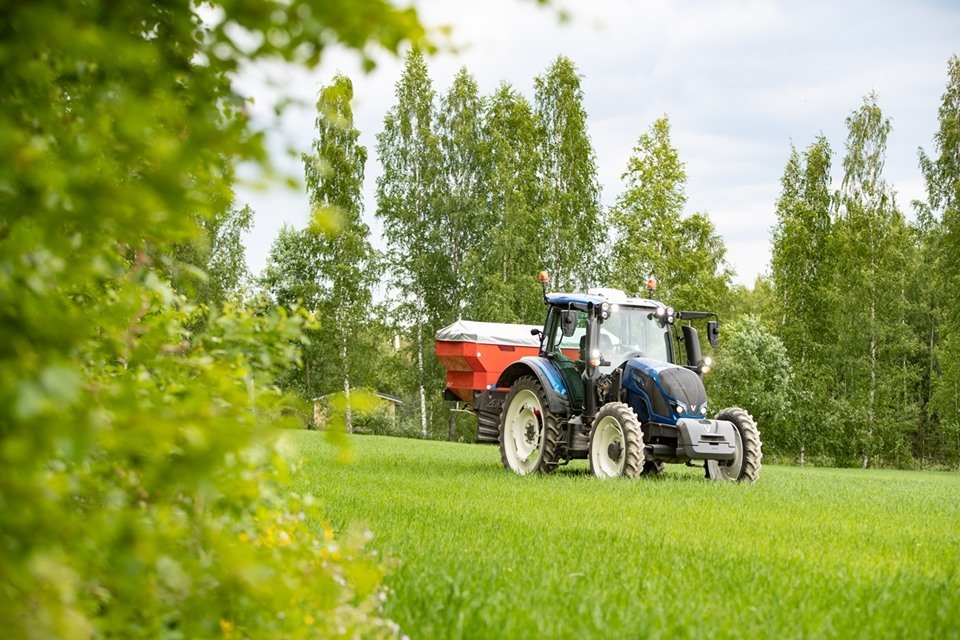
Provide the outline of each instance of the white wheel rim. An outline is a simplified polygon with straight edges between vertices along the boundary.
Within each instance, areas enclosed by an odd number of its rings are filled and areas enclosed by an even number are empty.
[[[614,417],[606,416],[595,425],[594,440],[591,447],[591,454],[594,471],[600,477],[618,477],[622,474],[626,456],[623,433],[621,425]]]
[[[726,462],[712,461],[708,461],[710,468],[710,476],[718,480],[729,480],[734,481],[738,480],[743,465],[744,449],[742,437],[738,428],[734,425],[735,441],[735,457],[730,461]]]
[[[508,460],[513,470],[522,475],[535,470],[540,458],[542,448],[543,428],[542,408],[538,396],[530,390],[523,389],[516,394],[508,407],[505,423],[504,445]]]

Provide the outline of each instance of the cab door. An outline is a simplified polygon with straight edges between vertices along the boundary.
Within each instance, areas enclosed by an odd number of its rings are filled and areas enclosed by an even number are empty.
[[[584,386],[581,376],[584,366],[585,356],[583,352],[583,344],[585,340],[587,319],[586,312],[576,311],[576,329],[573,336],[564,336],[561,320],[561,309],[552,307],[547,325],[548,334],[545,340],[545,356],[553,362],[560,374],[569,396],[573,410],[578,412],[583,410]]]

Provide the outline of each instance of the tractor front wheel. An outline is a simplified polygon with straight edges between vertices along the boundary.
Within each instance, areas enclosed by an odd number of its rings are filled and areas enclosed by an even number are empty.
[[[560,440],[560,428],[556,418],[547,407],[546,397],[540,384],[535,378],[529,376],[518,379],[507,394],[501,416],[499,439],[502,462],[505,468],[519,475],[534,473],[551,473],[556,467],[557,446]]]
[[[589,459],[591,472],[599,478],[628,477],[636,477],[644,467],[644,446],[637,416],[629,406],[623,403],[616,402],[604,405],[597,414],[592,426],[590,438]]]
[[[735,407],[721,410],[714,419],[729,421],[734,425],[736,438],[736,452],[735,457],[732,461],[724,462],[712,460],[706,461],[706,472],[708,477],[720,481],[740,481],[753,483],[758,480],[762,464],[762,444],[759,431],[753,418],[748,412],[740,408]]]

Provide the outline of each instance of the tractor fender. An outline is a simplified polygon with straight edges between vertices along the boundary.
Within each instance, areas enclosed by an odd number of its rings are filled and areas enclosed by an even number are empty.
[[[546,396],[549,410],[555,415],[568,416],[572,412],[568,393],[560,373],[551,361],[546,358],[533,356],[527,356],[508,366],[501,374],[497,382],[497,388],[509,388],[518,379],[525,376],[534,376],[540,383]]]

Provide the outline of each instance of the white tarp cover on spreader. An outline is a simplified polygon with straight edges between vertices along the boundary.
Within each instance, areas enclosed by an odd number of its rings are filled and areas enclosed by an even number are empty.
[[[530,332],[534,329],[542,329],[538,326],[528,325],[467,321],[459,320],[450,325],[439,330],[436,335],[436,341],[459,342],[468,342],[517,346],[540,347],[539,338]]]

